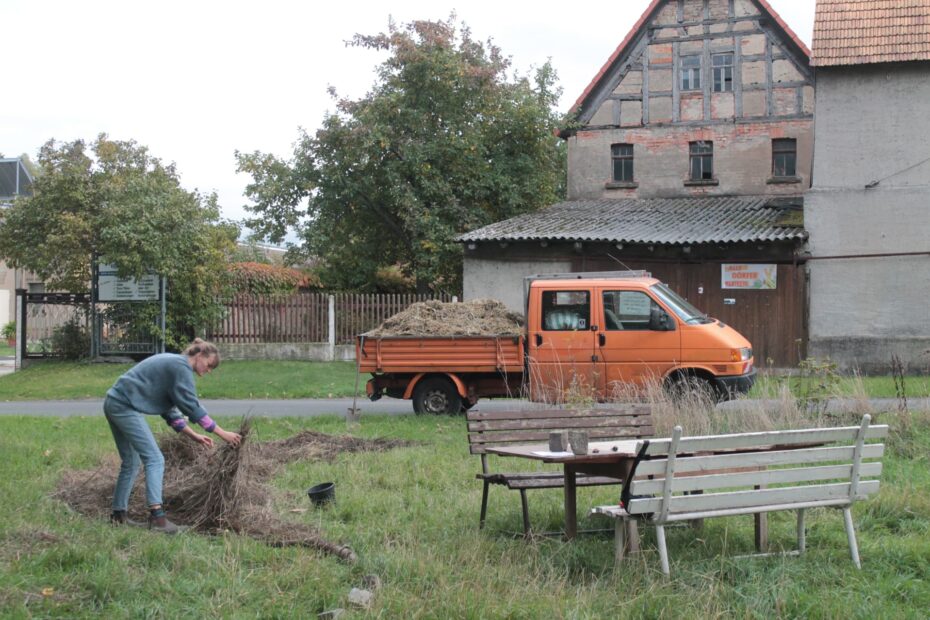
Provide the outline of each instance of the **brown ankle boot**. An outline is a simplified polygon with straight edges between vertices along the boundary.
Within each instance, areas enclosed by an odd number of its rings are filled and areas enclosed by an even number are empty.
[[[162,510],[159,515],[151,514],[149,518],[149,528],[150,530],[167,534],[172,535],[179,533],[182,530],[177,525],[168,520],[164,512]]]

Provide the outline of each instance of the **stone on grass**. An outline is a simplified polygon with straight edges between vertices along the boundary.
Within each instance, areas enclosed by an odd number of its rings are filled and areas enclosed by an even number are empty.
[[[373,593],[367,590],[356,588],[352,588],[348,596],[348,602],[355,606],[368,609],[371,605],[373,600]]]

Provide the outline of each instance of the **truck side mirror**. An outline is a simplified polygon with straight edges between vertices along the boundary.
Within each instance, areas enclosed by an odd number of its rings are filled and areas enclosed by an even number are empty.
[[[656,306],[651,309],[650,316],[649,329],[653,331],[674,331],[675,328],[674,323],[666,312]]]

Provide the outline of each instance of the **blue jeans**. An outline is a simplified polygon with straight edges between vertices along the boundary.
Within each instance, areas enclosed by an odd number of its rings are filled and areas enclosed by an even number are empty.
[[[149,506],[162,503],[162,490],[164,470],[164,458],[155,440],[152,432],[143,414],[116,400],[107,397],[104,402],[104,412],[112,433],[122,462],[114,493],[112,504],[113,510],[127,510],[130,495],[141,461],[145,468],[146,490],[147,502]]]

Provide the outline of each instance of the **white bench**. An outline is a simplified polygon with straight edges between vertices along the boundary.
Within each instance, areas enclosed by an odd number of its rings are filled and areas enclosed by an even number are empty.
[[[864,442],[887,437],[888,425],[870,426],[871,417],[865,414],[860,426],[686,437],[681,438],[681,427],[675,427],[671,439],[642,440],[634,468],[621,496],[621,505],[596,506],[591,512],[616,518],[615,554],[618,562],[624,558],[626,521],[636,519],[656,526],[658,548],[663,573],[670,574],[664,527],[669,523],[723,516],[755,514],[784,510],[797,510],[798,549],[788,553],[799,554],[805,551],[804,513],[807,508],[833,507],[842,509],[851,556],[856,568],[861,568],[850,508],[854,502],[878,492],[885,444]]]

